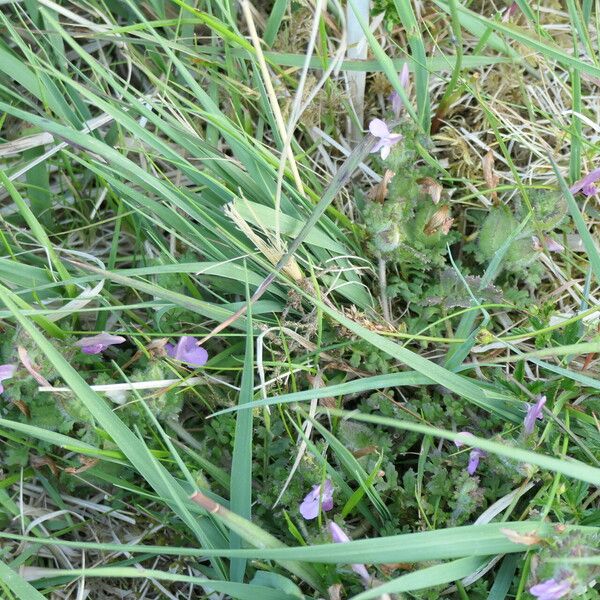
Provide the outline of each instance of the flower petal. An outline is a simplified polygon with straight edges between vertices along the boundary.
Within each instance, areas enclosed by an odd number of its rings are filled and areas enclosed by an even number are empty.
[[[392,111],[396,118],[399,116],[403,106],[402,100],[399,94],[395,91],[393,91],[388,98],[391,103],[392,107]]]
[[[479,449],[475,448],[470,452],[468,465],[467,467],[467,471],[469,475],[474,475],[479,465],[480,459],[486,456],[485,452]]]
[[[350,539],[347,535],[333,520],[328,523],[328,528],[334,543],[345,543],[350,541]]]
[[[333,495],[334,489],[331,480],[327,478],[321,487],[321,484],[314,485],[309,493],[308,493],[299,507],[300,512],[303,517],[308,520],[316,518],[319,512],[319,504],[322,511],[330,511],[333,507]]]
[[[578,193],[579,191],[583,191],[587,195],[591,195],[596,192],[595,186],[592,185],[597,181],[600,180],[600,168],[598,168],[593,170],[581,179],[574,184],[570,189],[571,193],[574,194]]]
[[[173,355],[167,346],[171,346],[170,344],[166,345],[166,350],[169,355],[179,361],[195,366],[203,366],[208,360],[208,354],[205,349],[197,345],[197,339],[191,336],[183,336],[180,339],[174,349]]]
[[[318,502],[313,499],[310,493],[302,502],[299,507],[299,511],[303,518],[307,520],[315,519],[318,515],[319,511],[319,506]]]
[[[102,333],[95,336],[81,338],[80,340],[76,341],[74,345],[81,348],[84,353],[91,354],[96,354],[110,346],[120,344],[126,341],[126,338],[117,335],[113,335],[105,333]]]
[[[460,439],[454,440],[454,444],[459,448],[466,444],[468,444],[468,441],[463,441]],[[473,436],[473,434],[467,431],[461,431],[457,433],[459,434],[458,435],[469,437],[467,436]]]
[[[597,189],[594,183],[589,183],[583,186],[581,191],[587,196],[591,196],[596,194],[597,193]]]
[[[4,364],[0,366],[0,381],[6,379],[12,378],[17,370],[17,366],[13,364]]]
[[[524,429],[525,433],[529,435],[533,432],[535,425],[536,420],[543,420],[543,413],[542,415],[543,407],[546,402],[546,396],[540,396],[535,404],[528,404],[527,412],[524,421]]]
[[[403,88],[406,89],[408,88],[410,81],[410,73],[409,69],[408,64],[409,63],[405,62],[401,71],[400,76],[400,82]]]
[[[552,578],[533,586],[528,591],[539,600],[558,600],[568,594],[571,590],[571,583],[565,579],[558,581]]]
[[[369,125],[369,130],[372,135],[376,137],[382,138],[386,137],[390,134],[389,129],[387,125],[383,120],[379,119],[373,119]]]
[[[0,366],[0,393],[4,392],[4,388],[2,384],[2,380],[11,379],[14,375],[17,369],[17,366],[13,364],[4,364]]]
[[[325,512],[328,511],[332,510],[334,505],[334,502],[332,497],[328,497],[330,498],[323,498],[322,501],[321,506],[321,510]]]
[[[386,144],[382,146],[380,154],[382,160],[385,160],[389,156],[391,149],[390,145]]]
[[[103,344],[92,344],[94,345],[90,345],[82,346],[81,349],[83,353],[90,355],[98,354],[108,347]]]
[[[385,139],[378,139],[376,143],[370,152],[371,153],[376,153],[380,151],[383,146],[384,148],[386,141],[385,143]]]
[[[564,246],[557,241],[553,239],[548,236],[544,236],[545,240],[546,248],[551,252],[560,252],[564,251]]]

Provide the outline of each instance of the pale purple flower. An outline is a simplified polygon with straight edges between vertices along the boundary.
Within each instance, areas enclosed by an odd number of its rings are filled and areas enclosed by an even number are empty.
[[[174,359],[188,364],[194,366],[204,366],[208,360],[208,354],[206,350],[200,346],[198,346],[196,338],[189,336],[182,336],[179,340],[176,345],[170,344],[169,343],[165,345],[165,350],[168,356]]]
[[[334,522],[330,521],[328,524],[328,528],[334,543],[346,543],[351,541],[345,532]],[[360,576],[364,583],[370,583],[370,576],[364,564],[352,564],[351,566],[352,570]]]
[[[334,489],[331,480],[327,479],[322,485],[319,484],[315,485],[299,506],[299,510],[302,516],[307,520],[315,519],[319,513],[319,508],[323,511],[330,511],[333,507],[333,493]]]
[[[369,125],[370,132],[374,137],[379,138],[371,153],[380,152],[380,156],[384,160],[389,156],[391,148],[402,139],[402,135],[391,133],[387,124],[382,119],[373,119]]]
[[[0,366],[0,392],[1,394],[4,390],[2,383],[3,380],[11,379],[14,375],[17,369],[17,366],[12,364],[4,364]]]
[[[546,402],[546,396],[540,396],[535,404],[528,404],[527,412],[524,421],[524,430],[527,435],[531,434],[533,432],[536,420],[542,420],[543,418],[542,409]]]
[[[478,467],[481,458],[485,458],[486,454],[485,452],[475,447],[469,454],[469,459],[467,469],[468,474],[472,476],[476,471]]]
[[[529,592],[539,600],[558,600],[568,594],[571,590],[571,583],[566,579],[558,580],[552,578],[530,587]]]
[[[483,458],[487,455],[484,451],[477,448],[473,448],[470,453],[468,462],[467,471],[469,475],[473,475],[478,467],[481,458]],[[460,440],[455,440],[455,445],[459,448],[468,443]],[[467,431],[462,431],[459,434],[466,437],[474,435]]]
[[[389,100],[392,105],[392,111],[396,118],[400,115],[403,107],[403,102],[401,97],[399,93],[395,90],[389,95]],[[408,90],[409,82],[409,72],[408,63],[404,63],[402,70],[399,76],[400,83],[402,87],[406,90]]]
[[[600,167],[592,171],[574,184],[570,189],[571,193],[575,194],[581,191],[587,196],[590,196],[596,194],[598,190],[594,184],[594,183],[600,179]]]
[[[110,346],[120,344],[126,341],[126,338],[105,333],[103,333],[95,336],[83,338],[75,342],[75,346],[80,347],[83,352],[87,354],[98,354],[100,353]]]

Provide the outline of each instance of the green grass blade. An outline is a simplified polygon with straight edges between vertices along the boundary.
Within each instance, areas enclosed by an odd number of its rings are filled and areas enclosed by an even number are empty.
[[[380,335],[356,323],[336,310],[314,298],[310,298],[312,302],[318,306],[333,319],[372,345],[437,383],[444,386],[457,394],[490,411],[494,411],[504,415],[513,420],[514,416],[506,403],[511,398],[504,393],[494,392],[484,388],[473,380],[456,374]]]
[[[63,570],[57,569],[50,572],[51,577],[66,576],[74,578],[83,577],[98,577],[110,579],[130,578],[142,578],[155,579],[159,581],[168,581],[195,584],[202,587],[206,590],[213,590],[239,600],[254,600],[258,598],[266,600],[298,600],[298,597],[287,594],[281,590],[277,590],[266,586],[245,584],[227,581],[221,581],[153,569],[139,569],[131,567],[96,567],[98,568]]]
[[[434,383],[432,379],[416,372],[403,372],[391,374],[360,378],[349,382],[303,391],[284,394],[261,400],[257,400],[244,407],[248,409],[252,409],[286,403],[291,403],[310,400],[314,398],[318,399],[328,397],[334,397],[393,387],[416,386]],[[240,410],[237,406],[214,412],[212,417]]]
[[[218,556],[227,557],[236,556],[281,562],[289,560],[333,564],[350,564],[360,562],[371,564],[381,564],[397,562],[415,563],[434,560],[446,560],[476,556],[490,556],[496,554],[520,553],[537,546],[527,546],[511,541],[502,530],[507,529],[521,534],[534,533],[543,538],[556,534],[552,523],[541,521],[510,521],[458,527],[358,540],[342,544],[322,544],[292,548],[285,547],[279,542],[251,523],[230,514],[227,518],[236,518],[243,523],[230,523],[231,526],[240,527],[257,547],[243,550],[217,549],[204,549],[185,547],[114,544],[43,538],[0,532],[0,539],[11,539],[83,549],[116,552],[128,551],[135,554],[197,556]],[[580,532],[584,534],[595,532],[597,528],[566,525],[565,534]]]
[[[458,560],[422,569],[396,578],[382,585],[378,586],[354,596],[352,600],[371,600],[375,598],[380,598],[385,594],[395,594],[423,589],[456,581],[476,571],[484,562],[480,557],[467,557]]]
[[[246,519],[250,519],[251,515],[252,493],[252,459],[253,413],[250,409],[237,412],[231,470],[230,491],[230,507],[233,512]],[[254,342],[252,326],[252,309],[249,289],[246,285],[246,292],[248,307],[246,318],[247,327],[244,365],[238,406],[242,407],[253,400],[254,370]],[[247,562],[243,559],[231,559],[230,578],[234,581],[243,582]],[[230,537],[230,548],[236,549],[241,547],[242,541],[240,536],[234,533]]]
[[[239,535],[245,541],[257,550],[245,550],[227,549],[218,551],[218,556],[223,556],[243,558],[252,558],[252,552],[262,553],[266,548],[268,552],[278,552],[282,549],[293,550],[293,548],[288,548],[278,539],[255,524],[218,504],[200,492],[196,492],[192,497],[195,502],[207,510],[226,525],[231,531]],[[281,560],[274,558],[279,564],[290,572],[311,585],[316,589],[323,589],[323,584],[320,577],[314,568],[309,565],[304,565],[293,559],[288,561],[285,557]],[[210,553],[211,549],[206,551]]]
[[[7,565],[2,561],[0,559],[0,579],[16,596],[20,600],[46,600],[44,596],[37,591],[32,585],[27,582]]]
[[[32,233],[48,255],[58,274],[63,281],[70,279],[70,274],[58,256],[45,230],[36,217],[34,213],[23,199],[13,184],[2,170],[0,170],[0,182],[9,194],[30,229]],[[67,285],[67,289],[71,295],[75,295],[75,290],[72,285]]]
[[[431,127],[431,107],[429,85],[429,73],[427,67],[427,58],[421,30],[413,9],[411,0],[394,0],[394,4],[401,22],[406,32],[407,39],[411,50],[414,67],[414,71],[417,105],[418,118],[423,131],[429,132]]]
[[[337,438],[315,419],[310,419],[316,429],[329,444],[333,451],[337,456],[340,463],[348,473],[349,477],[353,478],[365,492],[382,519],[385,521],[390,520],[392,517],[382,498],[373,485],[369,481],[369,475],[353,455]]]
[[[275,0],[263,34],[263,40],[267,47],[272,47],[282,23],[286,11],[288,7],[288,0]]]
[[[502,561],[502,563],[497,573],[493,584],[490,590],[487,600],[505,600],[515,575],[518,563],[518,557],[514,555],[507,555]]]

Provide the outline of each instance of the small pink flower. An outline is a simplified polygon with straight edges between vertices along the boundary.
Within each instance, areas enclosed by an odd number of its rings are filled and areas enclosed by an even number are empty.
[[[527,435],[529,435],[533,432],[535,425],[536,420],[542,420],[543,418],[542,410],[546,402],[546,396],[540,396],[535,404],[528,404],[527,412],[524,421],[524,430]]]
[[[75,342],[75,346],[80,347],[82,351],[87,354],[98,354],[100,353],[110,346],[120,344],[126,341],[125,337],[103,333],[95,336],[83,338]]]
[[[402,135],[391,133],[387,124],[382,119],[373,119],[369,125],[370,132],[374,137],[379,138],[371,153],[380,152],[380,156],[384,161],[389,155],[392,147],[402,139]]]
[[[12,364],[4,364],[0,366],[0,393],[4,392],[4,388],[1,381],[13,378],[15,373],[17,369],[17,366]]]
[[[327,479],[322,485],[316,484],[306,496],[300,505],[299,510],[302,516],[307,520],[315,519],[319,513],[319,508],[323,511],[330,511],[333,507],[333,493],[334,489],[331,480]]]
[[[533,586],[528,591],[539,600],[558,600],[568,594],[571,590],[571,584],[567,579],[559,580],[558,581],[552,578]]]
[[[403,101],[398,92],[394,90],[389,96],[389,100],[392,105],[392,110],[395,117],[398,118],[402,110],[403,106]],[[407,91],[409,86],[410,81],[409,79],[410,75],[408,65],[408,63],[404,63],[402,70],[399,76],[400,83],[402,87]]]
[[[600,179],[600,167],[592,171],[574,184],[570,189],[571,193],[575,194],[581,191],[588,197],[597,193],[598,190],[594,184]]]
[[[174,359],[193,366],[204,366],[208,360],[208,354],[206,350],[198,345],[196,338],[189,336],[182,336],[179,340],[176,345],[168,344],[165,345],[165,350],[168,356]]]
[[[351,541],[345,532],[334,522],[330,521],[328,524],[328,528],[331,536],[334,543],[346,543]],[[369,583],[371,578],[364,564],[352,564],[351,567],[353,571],[359,575],[365,584]]]

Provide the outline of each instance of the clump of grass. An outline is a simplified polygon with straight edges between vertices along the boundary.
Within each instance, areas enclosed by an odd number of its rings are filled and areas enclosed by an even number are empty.
[[[599,535],[598,306],[597,192],[593,182],[598,169],[597,14],[592,2],[551,6],[518,2],[506,12],[488,4],[439,0],[429,6],[379,1],[368,23],[365,3],[301,5],[277,0],[269,7],[209,2],[202,6],[173,1],[105,3],[11,2],[1,15],[0,74],[0,380],[3,405],[0,421],[1,596],[8,598],[273,598],[596,598]],[[367,60],[345,45],[349,28],[367,45]]]

